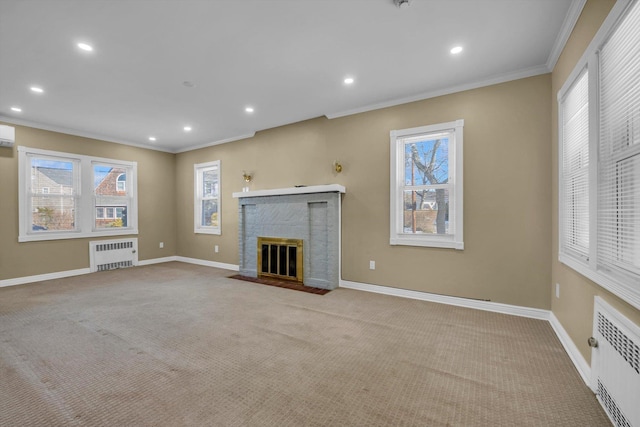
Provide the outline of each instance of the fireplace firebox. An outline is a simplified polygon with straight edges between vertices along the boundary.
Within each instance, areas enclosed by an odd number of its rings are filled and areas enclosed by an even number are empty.
[[[273,277],[296,281],[302,283],[303,279],[303,239],[297,239],[277,238],[269,237],[257,237],[257,245],[258,277]]]

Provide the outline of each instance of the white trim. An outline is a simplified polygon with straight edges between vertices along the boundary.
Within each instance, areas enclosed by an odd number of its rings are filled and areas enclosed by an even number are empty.
[[[242,198],[266,196],[282,195],[305,194],[331,192],[347,193],[344,186],[337,184],[328,184],[326,185],[321,185],[297,187],[263,190],[257,190],[245,192],[236,192],[232,193],[233,198]]]
[[[583,357],[578,348],[573,341],[553,312],[550,312],[549,317],[549,322],[554,331],[577,370],[585,384],[591,389],[591,369],[585,358]]]
[[[250,138],[254,137],[256,132],[255,131],[248,134],[245,134],[232,137],[203,144],[190,146],[178,149],[170,152],[174,153],[181,153],[195,150],[222,144],[236,141]]]
[[[139,260],[137,265],[139,266],[143,266],[156,264],[177,261],[177,257],[175,256],[170,256],[168,257],[156,258],[145,260]]]
[[[343,117],[361,113],[385,108],[423,100],[451,94],[494,85],[544,74],[550,72],[545,65],[540,65],[518,71],[502,74],[483,80],[422,93],[420,94],[378,103],[343,111],[332,113],[326,113],[325,117],[331,119]]]
[[[83,269],[70,270],[58,272],[29,276],[20,277],[16,278],[0,280],[0,287],[19,285],[30,283],[56,279],[64,278],[81,275],[88,274],[90,273],[90,268],[81,268]]]
[[[525,307],[493,302],[470,299],[403,289],[350,281],[340,279],[339,287],[353,289],[376,293],[393,296],[432,302],[499,313],[543,320],[549,320],[549,310]]]
[[[139,143],[117,139],[113,137],[101,134],[74,129],[31,121],[2,115],[0,115],[0,121],[23,126],[70,135],[93,139],[101,141],[136,147],[156,151],[171,153],[176,153],[173,150],[161,148]]]
[[[239,271],[239,265],[233,264],[222,263],[218,262],[205,260],[186,257],[176,256],[175,261],[193,264],[198,265],[211,267],[229,270],[235,271]]]
[[[546,64],[548,71],[551,72],[555,66],[582,12],[587,0],[573,0],[566,15],[559,33],[549,54]]]

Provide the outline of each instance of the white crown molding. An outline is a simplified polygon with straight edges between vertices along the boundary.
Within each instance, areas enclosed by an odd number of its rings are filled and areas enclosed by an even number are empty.
[[[400,98],[344,111],[324,114],[328,119],[332,119],[366,112],[385,108],[451,94],[473,89],[485,87],[548,73],[549,71],[545,65],[541,65],[509,73],[505,73],[482,80],[419,94],[408,97]]]
[[[250,138],[254,137],[256,132],[254,132],[247,134],[237,136],[211,142],[199,145],[195,145],[183,148],[173,151],[175,153],[181,153],[185,152],[222,144]]]
[[[591,389],[591,368],[575,344],[554,314],[550,311],[549,322],[557,336],[573,363],[581,377],[587,386]]]
[[[576,24],[582,12],[587,0],[573,0],[563,22],[562,26],[548,57],[546,65],[548,71],[551,72],[554,68]]]
[[[8,116],[0,115],[0,120],[8,123],[44,130],[82,137],[94,139],[102,141],[126,145],[149,150],[174,153],[174,151],[158,147],[121,140],[117,140],[105,135],[68,128],[31,121]]]

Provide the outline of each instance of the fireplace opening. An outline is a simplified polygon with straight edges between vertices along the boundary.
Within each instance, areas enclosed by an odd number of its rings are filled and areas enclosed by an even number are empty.
[[[294,280],[301,283],[303,282],[303,240],[299,239],[292,239],[265,237],[258,237],[257,242],[257,258],[258,264],[257,268],[259,277],[275,277],[290,280]]]

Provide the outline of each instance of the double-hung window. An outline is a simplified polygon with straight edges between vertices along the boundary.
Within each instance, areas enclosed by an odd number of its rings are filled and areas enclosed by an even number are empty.
[[[20,146],[18,150],[19,156],[19,242],[131,234],[137,234],[137,209],[136,186],[137,163],[36,149]],[[123,191],[119,191],[118,178],[126,183]]]
[[[462,177],[463,119],[451,122],[408,129],[390,131],[391,180],[390,195],[390,245],[407,245],[463,249],[463,196]]]
[[[215,161],[194,165],[194,232],[208,234],[221,234],[220,199],[220,161]]]
[[[640,0],[618,2],[558,95],[559,115],[559,260],[635,306],[640,308]]]

